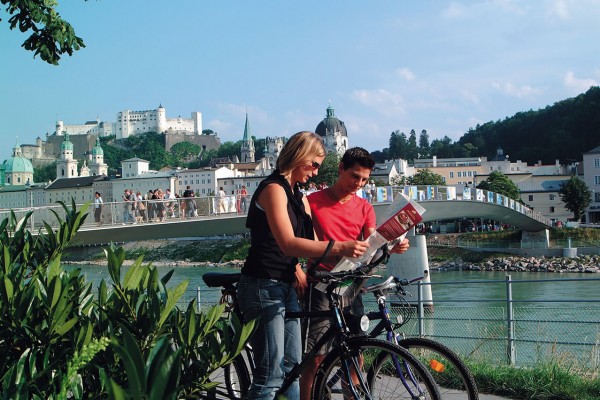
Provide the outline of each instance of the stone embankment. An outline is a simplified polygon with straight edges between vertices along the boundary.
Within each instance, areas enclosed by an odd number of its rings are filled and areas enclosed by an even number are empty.
[[[565,273],[600,273],[600,256],[596,255],[590,256],[584,255],[572,258],[525,257],[510,257],[498,258],[478,263],[471,263],[463,261],[459,259],[453,261],[435,262],[430,262],[430,270],[442,271],[455,270],[490,271],[523,272],[542,272]]]
[[[209,262],[205,261],[199,262],[187,260],[179,260],[177,261],[143,261],[143,264],[151,264],[158,267],[216,267],[239,268],[243,266],[245,260],[234,260],[226,262]],[[107,265],[107,260],[89,260],[87,261],[63,261],[62,264],[81,265],[97,265],[101,267]],[[123,266],[131,266],[136,260],[123,260]]]

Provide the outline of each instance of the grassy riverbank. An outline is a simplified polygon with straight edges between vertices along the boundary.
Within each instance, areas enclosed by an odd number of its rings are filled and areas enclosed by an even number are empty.
[[[591,366],[582,368],[576,367],[569,363],[568,359],[556,360],[552,359],[529,368],[520,368],[498,365],[467,363],[475,379],[480,393],[488,393],[519,400],[600,400],[600,380],[598,369]]]

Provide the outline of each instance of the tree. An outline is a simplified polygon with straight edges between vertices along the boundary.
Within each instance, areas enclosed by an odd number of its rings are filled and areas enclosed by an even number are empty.
[[[418,157],[428,158],[430,151],[429,135],[428,134],[426,130],[422,130],[419,136],[419,153],[420,157]]]
[[[43,166],[35,167],[34,168],[33,182],[37,183],[48,182],[52,181],[56,179],[56,161],[51,163]]]
[[[318,175],[310,179],[310,181],[318,185],[319,184],[324,183],[331,187],[337,179],[339,165],[341,158],[336,152],[332,152],[327,154],[320,167],[318,171]]]
[[[186,142],[181,142],[173,145],[170,150],[173,156],[178,160],[184,160],[188,161],[196,158],[200,154],[201,148],[200,146],[192,143]]]
[[[415,130],[414,129],[410,132],[407,144],[407,152],[406,159],[409,160],[413,161],[418,158],[418,148],[416,134]]]
[[[575,176],[574,176],[562,184],[559,193],[560,198],[565,204],[566,209],[574,213],[574,221],[580,221],[582,215],[591,202],[592,198],[591,192],[584,181]]]
[[[73,27],[66,21],[62,19],[56,9],[58,2],[45,0],[30,0],[26,1],[12,0],[1,0],[2,4],[6,6],[6,12],[11,16],[8,21],[11,30],[17,27],[22,32],[32,32],[21,46],[27,50],[34,52],[34,58],[39,55],[42,60],[56,66],[62,55],[66,53],[71,56],[73,52],[85,47],[83,40],[75,34]]]
[[[445,185],[446,183],[444,177],[436,173],[435,173],[428,169],[421,169],[411,177],[409,177],[406,181],[408,185]]]
[[[493,171],[488,177],[488,178],[479,184],[477,188],[490,191],[504,195],[515,200],[520,201],[520,191],[516,184],[500,171]]]

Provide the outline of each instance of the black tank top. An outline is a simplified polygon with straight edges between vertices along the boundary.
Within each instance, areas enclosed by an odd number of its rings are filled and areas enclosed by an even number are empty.
[[[287,210],[296,237],[314,239],[314,233],[311,218],[305,211],[301,193],[297,185],[293,191],[286,179],[276,170],[269,177],[262,181],[253,195],[249,207],[246,227],[250,229],[251,237],[251,246],[246,260],[241,272],[246,275],[257,278],[274,279],[287,282],[295,281],[295,267],[298,262],[298,258],[284,255],[276,242],[268,223],[265,212],[257,207],[256,201],[263,189],[270,184],[277,184],[284,188],[288,199]]]

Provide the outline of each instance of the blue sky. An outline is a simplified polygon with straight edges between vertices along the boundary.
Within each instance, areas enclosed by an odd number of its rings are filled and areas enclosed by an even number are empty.
[[[36,137],[53,132],[56,119],[73,125],[96,119],[113,122],[119,110],[147,110],[163,104],[169,118],[188,117],[195,110],[203,113],[203,126],[217,132],[222,142],[241,140],[247,110],[253,136],[288,136],[300,130],[314,130],[331,102],[337,117],[346,123],[351,146],[361,146],[371,151],[387,147],[391,131],[427,130],[431,140],[448,136],[454,141],[477,123],[499,120],[520,111],[535,110],[579,94],[600,82],[600,59],[598,52],[600,0],[472,1],[357,1],[353,0],[263,1],[210,1],[72,0],[59,3],[58,12],[73,25],[88,47],[62,59],[59,67],[48,65],[20,47],[26,36],[18,31],[9,31],[4,10],[0,27],[0,83],[0,139],[6,143],[0,154],[1,159],[8,157],[17,137],[20,143],[33,143]]]

